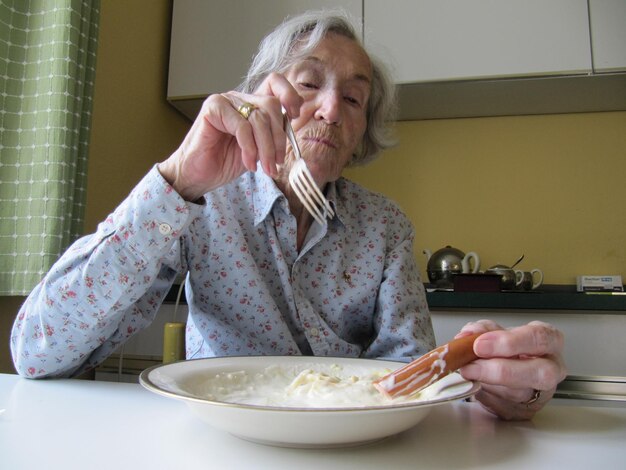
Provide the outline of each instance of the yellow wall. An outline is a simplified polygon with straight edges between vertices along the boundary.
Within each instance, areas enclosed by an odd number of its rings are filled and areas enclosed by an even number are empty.
[[[88,185],[85,232],[92,232],[100,221],[121,202],[144,174],[156,163],[165,159],[175,150],[187,131],[190,122],[166,103],[167,75],[171,13],[170,1],[126,0],[122,1],[104,0],[101,4],[100,30],[88,175]]]
[[[626,112],[440,120],[399,123],[397,128],[398,146],[367,167],[351,170],[346,174],[370,188],[384,193],[398,201],[416,225],[416,257],[424,269],[426,258],[420,253],[424,247],[435,250],[449,244],[465,251],[478,251],[484,269],[496,263],[512,264],[522,253],[526,256],[519,268],[542,268],[548,284],[574,284],[576,275],[626,274],[626,218],[624,207],[626,196]]]
[[[10,348],[9,344],[10,334],[10,330],[19,307],[25,298],[21,297],[12,297],[0,296],[0,373],[15,373],[10,355]]]

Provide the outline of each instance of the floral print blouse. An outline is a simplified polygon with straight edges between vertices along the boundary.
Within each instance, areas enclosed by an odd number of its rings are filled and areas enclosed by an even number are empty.
[[[99,225],[96,232],[75,242],[31,293],[18,314],[11,335],[11,348],[17,371],[26,377],[73,376],[97,365],[134,334],[151,323],[178,274],[187,272],[186,289],[189,312],[186,329],[186,351],[187,359],[231,355],[307,355],[385,358],[408,361],[434,347],[434,336],[423,287],[412,249],[414,232],[410,221],[392,201],[343,178],[327,186],[326,193],[337,215],[322,227],[314,222],[300,251],[296,248],[296,220],[290,212],[285,196],[262,170],[244,175],[223,187],[205,195],[201,205],[184,201],[162,177],[155,166],[111,215]]]

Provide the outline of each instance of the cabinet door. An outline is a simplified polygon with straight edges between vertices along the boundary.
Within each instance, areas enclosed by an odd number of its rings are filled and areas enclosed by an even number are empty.
[[[603,72],[626,71],[626,0],[589,0],[593,59],[593,67],[595,72]]]
[[[357,32],[361,35],[362,4],[361,0],[218,0],[174,0],[173,7],[168,90],[169,100],[200,98],[205,97],[212,93],[228,91],[236,87],[243,79],[261,39],[282,21],[285,17],[311,9],[332,8],[341,8],[354,16]]]
[[[591,72],[591,60],[587,5],[586,0],[384,0],[364,0],[364,34],[366,46],[377,55],[390,60],[396,83],[412,83],[429,81],[587,73]]]

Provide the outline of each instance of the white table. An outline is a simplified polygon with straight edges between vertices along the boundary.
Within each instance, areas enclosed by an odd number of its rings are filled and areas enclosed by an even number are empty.
[[[27,380],[14,375],[0,374],[0,409],[6,409],[0,416],[0,469],[179,469],[281,469],[285,468],[322,470],[340,468],[389,470],[415,468],[443,469],[464,468],[487,469],[622,469],[626,468],[626,409],[624,405],[582,406],[567,400],[555,400],[530,422],[505,422],[495,419],[474,403],[458,402],[435,408],[418,426],[398,436],[367,446],[327,450],[307,450],[272,447],[248,442],[212,428],[194,416],[182,402],[155,395],[134,384],[72,380]]]

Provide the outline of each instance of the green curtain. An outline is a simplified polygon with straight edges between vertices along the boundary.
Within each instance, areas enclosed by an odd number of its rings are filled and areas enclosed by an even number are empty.
[[[86,171],[98,34],[99,0],[0,0],[0,291],[0,295],[27,295],[71,242],[81,234],[86,195]]]

